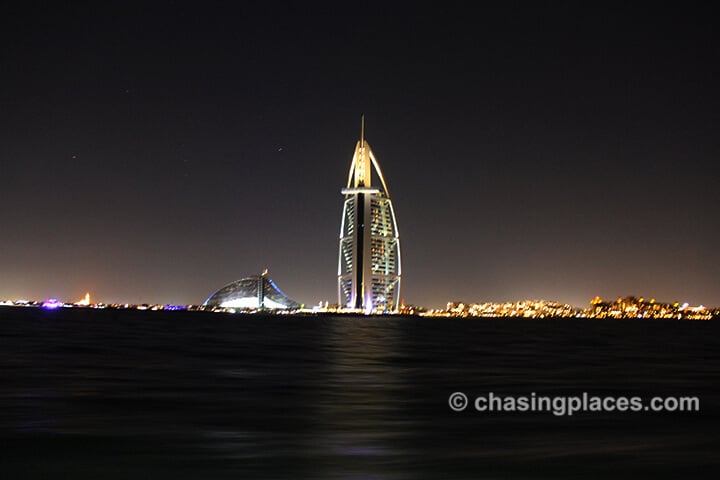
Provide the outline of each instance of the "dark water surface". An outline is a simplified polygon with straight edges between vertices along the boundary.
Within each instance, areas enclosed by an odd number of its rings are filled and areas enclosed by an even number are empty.
[[[720,464],[720,328],[717,322],[378,318],[251,316],[196,313],[71,310],[48,312],[27,308],[0,308],[0,478],[144,478],[433,479],[456,478],[715,478]],[[448,407],[448,394],[461,390],[471,397],[487,393],[564,395],[699,396],[702,411],[686,413],[581,413],[570,417],[541,413],[480,413],[471,408],[457,414]]]

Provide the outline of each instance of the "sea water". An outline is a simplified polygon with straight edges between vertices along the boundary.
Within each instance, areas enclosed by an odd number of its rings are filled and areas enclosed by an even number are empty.
[[[720,328],[717,323],[657,320],[526,319],[240,315],[193,312],[160,312],[124,310],[0,308],[0,478],[31,478],[163,478],[414,479],[481,478],[712,478],[720,465],[719,429],[720,411]],[[700,412],[578,412],[571,416],[542,412],[478,412],[472,404],[475,396],[495,395],[594,396],[697,396]],[[447,398],[454,392],[464,392],[472,403],[462,412],[452,411]]]

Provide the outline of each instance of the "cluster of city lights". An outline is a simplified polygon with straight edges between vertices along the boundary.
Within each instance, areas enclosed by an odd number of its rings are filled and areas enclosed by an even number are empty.
[[[448,302],[446,310],[434,311],[429,315],[476,317],[522,317],[526,318],[573,317],[578,316],[578,311],[570,305],[551,301],[539,300],[525,300],[527,301],[497,303],[491,302],[467,304],[460,302]]]
[[[577,318],[622,319],[634,318],[700,320],[709,320],[720,315],[720,309],[711,309],[702,305],[693,307],[686,302],[662,303],[654,299],[647,300],[642,297],[620,297],[614,301],[604,301],[598,296],[590,300],[590,307],[585,309],[576,308],[570,305],[551,301],[539,300],[530,300],[518,302],[492,303],[494,302],[476,303],[449,302],[446,309],[429,311],[423,314],[429,316],[460,317],[512,317],[535,318],[562,318],[573,317]]]
[[[591,300],[591,305],[587,312],[588,316],[595,318],[639,318],[672,319],[707,320],[718,314],[718,309],[710,309],[702,305],[691,307],[688,302],[661,303],[652,298],[648,300],[642,297],[620,297],[613,301],[604,301],[598,296]]]
[[[186,310],[191,306],[179,305],[147,304],[136,305],[138,304],[118,304],[92,303],[90,297],[90,293],[86,293],[84,297],[75,302],[64,302],[56,298],[49,298],[43,301],[28,300],[24,299],[0,301],[0,306],[33,307],[38,307],[47,310],[56,310],[62,308],[82,308],[103,309],[107,308],[118,309],[153,310],[168,310],[172,311],[179,310]]]
[[[652,298],[648,300],[642,297],[620,297],[613,301],[605,301],[599,297],[591,299],[589,308],[582,309],[554,301],[538,300],[529,300],[514,302],[488,302],[478,303],[448,302],[446,309],[426,309],[415,306],[407,306],[403,303],[396,312],[380,311],[365,312],[361,310],[350,310],[324,301],[310,309],[303,308],[292,310],[282,309],[232,308],[225,306],[181,305],[157,304],[117,304],[91,303],[90,294],[86,293],[83,298],[75,302],[63,302],[54,297],[43,301],[13,300],[0,301],[0,306],[36,307],[48,310],[56,310],[62,308],[128,309],[158,311],[199,311],[223,313],[247,313],[302,314],[387,314],[416,315],[432,317],[488,317],[511,318],[577,318],[626,319],[630,318],[649,319],[707,320],[720,316],[720,309],[701,306],[690,306],[687,302],[661,303]]]

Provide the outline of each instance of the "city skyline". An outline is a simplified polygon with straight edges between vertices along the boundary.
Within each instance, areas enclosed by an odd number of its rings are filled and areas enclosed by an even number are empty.
[[[356,14],[315,6],[219,6],[199,12],[173,3],[122,9],[109,5],[14,7],[0,21],[6,71],[0,81],[0,160],[2,169],[0,299],[57,297],[71,302],[88,291],[105,302],[199,304],[213,288],[268,268],[290,298],[311,305],[337,297],[338,179],[345,179],[359,113],[365,113],[400,215],[403,240],[403,295],[406,303],[438,308],[455,299],[506,301],[540,297],[585,307],[592,298],[651,294],[662,300],[720,306],[720,222],[717,215],[718,141],[717,38],[710,12],[698,7],[640,9],[632,6],[493,7],[467,12],[446,8],[367,6]]]

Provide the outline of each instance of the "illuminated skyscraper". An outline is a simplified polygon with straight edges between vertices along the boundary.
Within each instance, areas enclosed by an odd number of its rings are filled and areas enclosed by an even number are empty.
[[[401,280],[401,260],[399,235],[394,211],[388,190],[378,162],[364,137],[364,120],[363,116],[360,139],[356,145],[346,187],[341,192],[345,196],[340,233],[338,276],[338,303],[345,308],[360,309],[368,313],[376,311],[394,311],[399,307]],[[380,180],[380,186],[372,186],[372,169]]]

